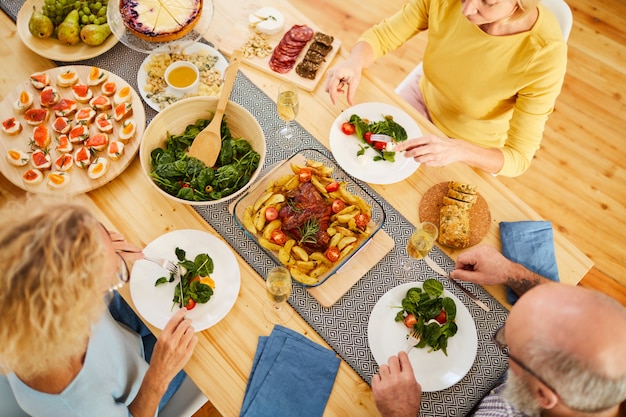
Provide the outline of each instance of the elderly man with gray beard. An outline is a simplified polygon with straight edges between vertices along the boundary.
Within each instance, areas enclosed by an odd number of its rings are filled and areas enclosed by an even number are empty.
[[[505,323],[494,335],[494,342],[509,355],[509,368],[505,381],[493,389],[477,406],[471,414],[476,417],[626,417],[626,309],[614,300],[598,292],[570,285],[554,283],[505,258],[494,248],[481,246],[461,254],[451,275],[454,278],[486,285],[505,284],[522,296],[513,307]],[[382,367],[372,380],[372,387],[377,406],[384,417],[418,417],[421,398],[421,388],[415,378],[407,354],[401,352]]]

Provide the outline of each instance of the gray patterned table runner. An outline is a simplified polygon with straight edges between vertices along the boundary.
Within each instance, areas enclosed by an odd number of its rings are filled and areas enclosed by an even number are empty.
[[[378,368],[368,346],[367,328],[370,312],[380,297],[392,288],[405,282],[407,273],[411,280],[419,281],[437,276],[423,261],[419,261],[410,272],[401,271],[401,260],[407,257],[405,246],[413,227],[400,213],[366,184],[355,180],[381,204],[387,217],[383,229],[395,240],[395,247],[331,308],[323,308],[302,286],[295,286],[289,302],[296,310],[368,384]],[[464,284],[491,308],[490,312],[484,312],[463,293],[442,279],[443,286],[458,297],[469,310],[475,320],[478,336],[478,352],[471,370],[460,382],[443,391],[424,393],[420,416],[465,416],[491,388],[507,366],[506,359],[491,340],[491,335],[506,319],[508,311],[480,286]],[[274,102],[239,71],[231,98],[249,111],[260,123],[268,143],[263,175],[277,162],[290,157],[293,152],[287,152],[275,145],[276,132],[283,122],[277,117]],[[275,264],[257,244],[249,239],[236,224],[228,209],[230,202],[200,207],[195,208],[209,224],[222,235],[258,274],[264,277]],[[119,43],[101,56],[73,64],[93,65],[106,69],[123,78],[138,91],[137,73],[145,56]],[[298,124],[296,128],[301,139],[299,148],[313,148],[333,159],[329,151]],[[430,255],[443,269],[450,270],[454,262],[436,247]],[[1,4],[2,9],[15,20],[23,0],[4,0]],[[157,113],[144,103],[147,124]],[[73,63],[57,63],[62,66]]]

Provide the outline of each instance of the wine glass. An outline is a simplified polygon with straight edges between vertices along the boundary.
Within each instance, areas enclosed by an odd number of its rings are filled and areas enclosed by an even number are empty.
[[[277,102],[277,109],[279,117],[286,122],[284,127],[278,131],[278,135],[281,145],[286,149],[290,149],[292,148],[296,138],[296,133],[290,123],[296,119],[299,109],[299,100],[297,87],[291,83],[284,83],[279,86]]]
[[[269,273],[266,278],[266,291],[269,298],[273,303],[270,305],[266,305],[264,309],[264,315],[267,320],[274,323],[283,323],[289,320],[294,312],[290,309],[282,307],[290,295],[292,288],[292,280],[289,270],[283,267],[274,267]]]
[[[435,224],[428,222],[421,222],[415,229],[409,238],[407,245],[407,252],[411,259],[411,260],[402,262],[402,268],[406,271],[411,270],[411,261],[427,257],[430,252],[431,251],[438,236],[438,229]]]

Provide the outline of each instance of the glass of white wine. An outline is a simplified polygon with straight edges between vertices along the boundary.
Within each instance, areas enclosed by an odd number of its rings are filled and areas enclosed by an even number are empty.
[[[433,247],[438,236],[438,229],[435,224],[428,222],[423,222],[418,225],[409,238],[407,245],[407,253],[413,260],[420,259],[427,257]],[[407,271],[411,269],[411,260],[402,263],[403,269]]]
[[[268,296],[272,303],[264,308],[264,315],[267,320],[274,323],[283,323],[287,321],[291,318],[293,311],[288,308],[283,308],[292,290],[292,279],[289,270],[283,267],[274,267],[269,273],[266,278],[266,291]]]
[[[285,121],[285,127],[284,127],[278,131],[278,137],[283,148],[287,149],[291,149],[295,146],[296,133],[295,129],[291,126],[291,122],[296,119],[299,109],[299,100],[297,87],[291,83],[284,83],[279,86],[277,102],[277,110],[280,118]]]

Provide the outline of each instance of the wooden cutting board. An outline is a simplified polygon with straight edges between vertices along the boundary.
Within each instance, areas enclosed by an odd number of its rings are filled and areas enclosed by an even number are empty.
[[[328,308],[332,307],[342,296],[372,268],[394,247],[395,243],[393,239],[383,230],[379,230],[372,238],[369,243],[365,246],[347,263],[336,273],[330,277],[322,284],[316,287],[307,288],[307,290],[323,307]]]
[[[255,30],[249,26],[248,16],[263,7],[274,7],[266,2],[233,0],[228,2],[228,12],[222,14],[226,19],[214,19],[211,24],[205,36],[208,41],[213,43],[220,51],[229,56],[234,50],[239,49],[255,34]],[[307,43],[300,54],[293,68],[287,74],[280,74],[271,70],[268,63],[271,55],[263,58],[254,57],[242,59],[244,63],[286,81],[292,82],[300,88],[306,91],[313,91],[324,77],[325,72],[340,48],[341,42],[335,37],[332,49],[327,56],[325,62],[319,67],[315,80],[310,80],[299,76],[295,70],[296,65],[301,61],[311,42]],[[301,25],[305,24],[316,31],[321,31],[331,36],[335,36],[323,30],[315,24],[292,8],[284,9],[276,8],[284,14],[285,22],[284,27],[279,33],[269,36],[268,40],[272,48],[276,47],[286,32],[295,24]],[[216,8],[224,6],[220,3],[215,4]]]

